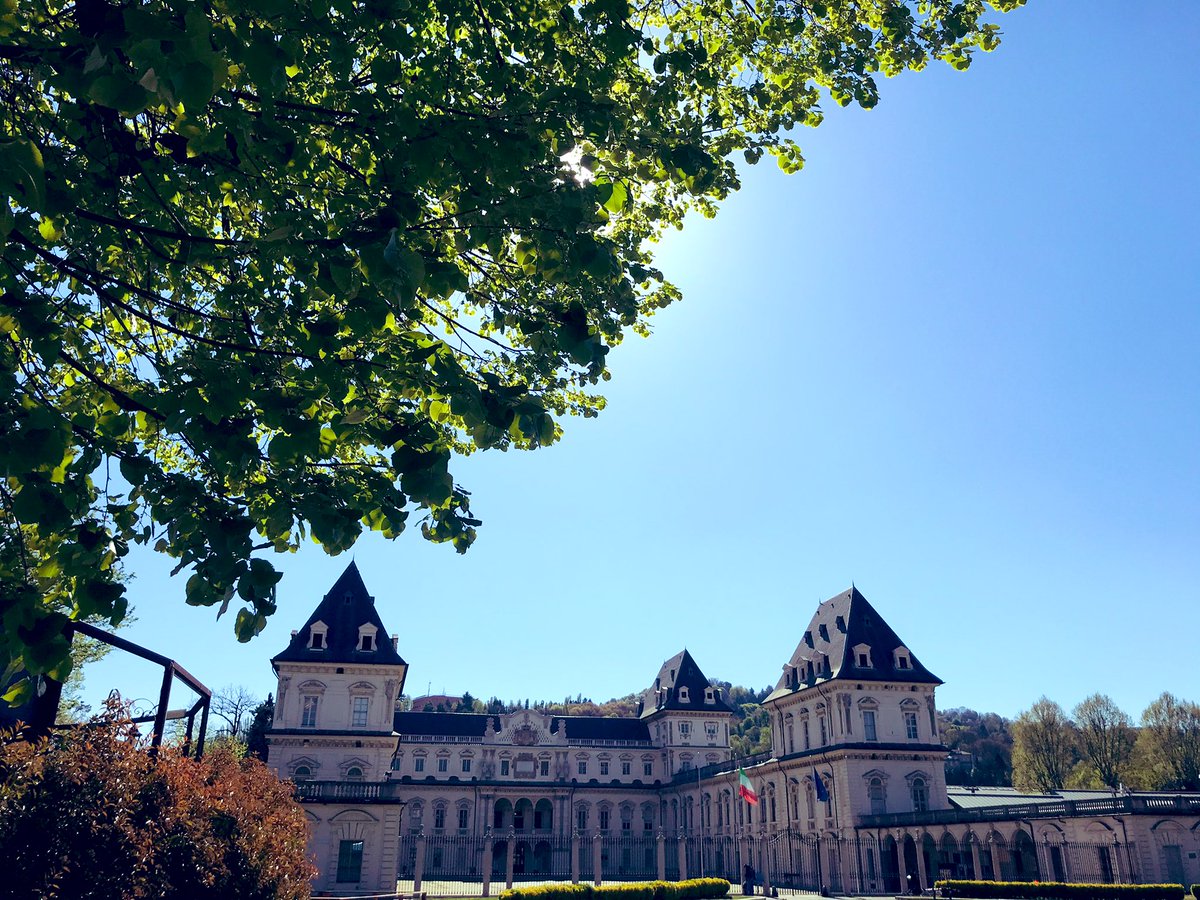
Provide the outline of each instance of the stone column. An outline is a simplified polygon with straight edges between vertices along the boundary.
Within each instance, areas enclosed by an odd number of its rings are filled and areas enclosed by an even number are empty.
[[[999,881],[1004,880],[1004,876],[1002,871],[999,846],[995,840],[989,840],[989,851],[992,863],[993,875],[994,880]]]
[[[973,867],[973,878],[982,880],[982,875],[981,856],[979,843],[976,839],[969,842],[970,847]]]
[[[511,889],[513,884],[514,869],[515,863],[515,842],[516,835],[514,831],[510,830],[507,835],[506,844],[506,888]]]
[[[579,857],[580,845],[580,836],[578,831],[573,829],[571,834],[570,843],[571,865],[570,864],[571,880],[571,884],[578,884],[580,877],[580,861]]]
[[[687,880],[687,839],[685,834],[682,830],[679,832],[678,843],[679,881]]]
[[[923,892],[928,885],[927,878],[924,849],[924,838],[919,841],[915,842],[919,881],[918,886],[919,890]]]
[[[482,896],[487,898],[490,894],[490,885],[494,860],[493,838],[490,829],[485,829],[484,836],[484,844],[482,860]]]
[[[1113,860],[1113,868],[1117,884],[1132,883],[1132,878],[1126,879],[1121,861],[1121,846],[1119,842],[1114,842],[1111,852]]]
[[[414,885],[413,889],[414,893],[419,893],[421,889],[426,852],[426,836],[423,830],[418,835],[416,841],[416,857],[414,865],[413,881]]]
[[[592,843],[594,886],[601,886],[603,878],[602,867],[602,836],[600,832],[596,832],[593,836]]]
[[[666,881],[665,839],[665,835],[661,829],[657,835],[656,841],[657,871],[657,877],[659,881]]]
[[[771,873],[770,866],[770,852],[769,841],[767,837],[763,835],[762,842],[762,864],[763,894],[765,898],[770,896]]]
[[[897,839],[897,852],[898,868],[900,880],[900,889],[901,893],[907,893],[911,886],[908,875],[905,848],[905,836],[902,832]]]

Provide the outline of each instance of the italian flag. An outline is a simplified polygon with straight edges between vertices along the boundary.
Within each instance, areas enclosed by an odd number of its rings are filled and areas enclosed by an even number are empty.
[[[753,789],[751,781],[743,769],[739,767],[739,796],[752,805],[758,805],[758,796]]]

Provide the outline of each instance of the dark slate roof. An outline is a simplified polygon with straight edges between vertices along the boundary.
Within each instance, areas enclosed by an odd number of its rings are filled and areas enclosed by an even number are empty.
[[[838,679],[861,681],[899,681],[934,684],[942,684],[941,680],[923,666],[916,657],[857,589],[852,588],[820,604],[769,699],[816,684]],[[861,644],[871,647],[871,668],[861,668],[856,665],[852,648]],[[894,651],[903,646],[909,650],[910,668],[902,669],[895,666]],[[793,666],[800,670],[798,682],[790,680]],[[821,664],[824,657],[828,657],[828,668],[824,669]],[[814,670],[812,677],[807,676],[810,661]]]
[[[650,742],[649,728],[643,720],[628,718],[572,716],[572,717],[555,717],[555,731],[565,726],[567,740],[609,740],[643,742]]]
[[[664,662],[653,685],[642,694],[639,704],[639,716],[644,719],[660,712],[675,710],[733,712],[719,688],[715,692],[715,703],[705,703],[705,691],[711,684],[686,649]],[[687,687],[689,698],[687,702],[680,701],[680,687]]]
[[[464,713],[408,712],[395,712],[393,728],[399,734],[408,735],[455,736],[483,737],[487,728],[488,719],[492,719],[493,730],[498,729],[499,723],[495,716],[484,714]]]
[[[273,664],[284,662],[356,663],[361,664],[406,665],[394,647],[374,605],[374,598],[369,595],[355,563],[351,562],[307,620],[305,624],[292,638],[287,648],[271,660]],[[359,626],[368,623],[376,626],[376,648],[372,651],[357,650]],[[310,626],[319,621],[328,627],[325,650],[309,649]]]

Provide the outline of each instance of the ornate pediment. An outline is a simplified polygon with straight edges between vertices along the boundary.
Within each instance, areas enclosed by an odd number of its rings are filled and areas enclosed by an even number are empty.
[[[551,732],[552,717],[533,710],[523,710],[499,716],[501,726],[494,739],[496,744],[524,747],[551,746],[565,746],[567,742],[561,728],[556,732]]]

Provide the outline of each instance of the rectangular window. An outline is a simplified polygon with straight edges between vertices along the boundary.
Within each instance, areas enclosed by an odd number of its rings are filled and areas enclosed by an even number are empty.
[[[587,828],[588,818],[588,813],[587,809],[582,807],[577,809],[577,829],[584,832]]]
[[[821,747],[827,744],[827,735],[826,720],[824,716],[819,716],[818,718],[820,739]]]
[[[443,773],[448,771],[448,760],[445,758],[439,758],[437,761],[437,771]]]
[[[644,769],[644,775],[648,777],[652,776],[653,770],[653,766],[652,762],[645,762],[643,767]]]
[[[873,741],[877,740],[875,711],[869,710],[864,710],[863,715],[864,731],[866,740]]]
[[[365,697],[354,697],[352,701],[352,726],[361,727],[367,725],[369,705],[369,698]]]
[[[363,846],[363,840],[342,840],[339,845],[337,876],[337,882],[346,883],[357,883],[361,881]]]
[[[631,762],[621,762],[621,774],[627,776],[631,774]]]
[[[914,712],[905,712],[904,716],[907,736],[909,740],[919,740],[918,721],[918,715]]]
[[[579,775],[587,775],[587,761],[579,761],[577,765],[577,770]]]
[[[461,762],[461,769],[463,773],[469,773],[471,770],[471,758],[463,758]]]
[[[605,776],[609,774],[609,761],[600,761],[600,775]]]
[[[810,749],[810,736],[808,719],[802,719],[803,733],[804,749]]]
[[[685,738],[690,736],[690,723],[685,721],[679,723],[679,732],[681,736]]]
[[[416,757],[414,760],[414,771],[419,773],[424,771],[425,767],[425,757]]]
[[[610,810],[601,808],[599,811],[599,829],[606,832],[609,828],[609,824]]]
[[[462,807],[457,810],[457,821],[459,830],[468,828],[468,810],[466,807]]]
[[[550,760],[541,760],[539,769],[540,775],[544,777],[549,775],[550,764]]]
[[[317,722],[317,713],[319,697],[312,695],[304,695],[302,699],[302,710],[301,727],[315,727]]]
[[[445,828],[445,809],[440,807],[435,809],[435,815],[434,828],[440,830]]]
[[[501,760],[501,776],[508,776],[510,773],[510,761],[506,759]]]

